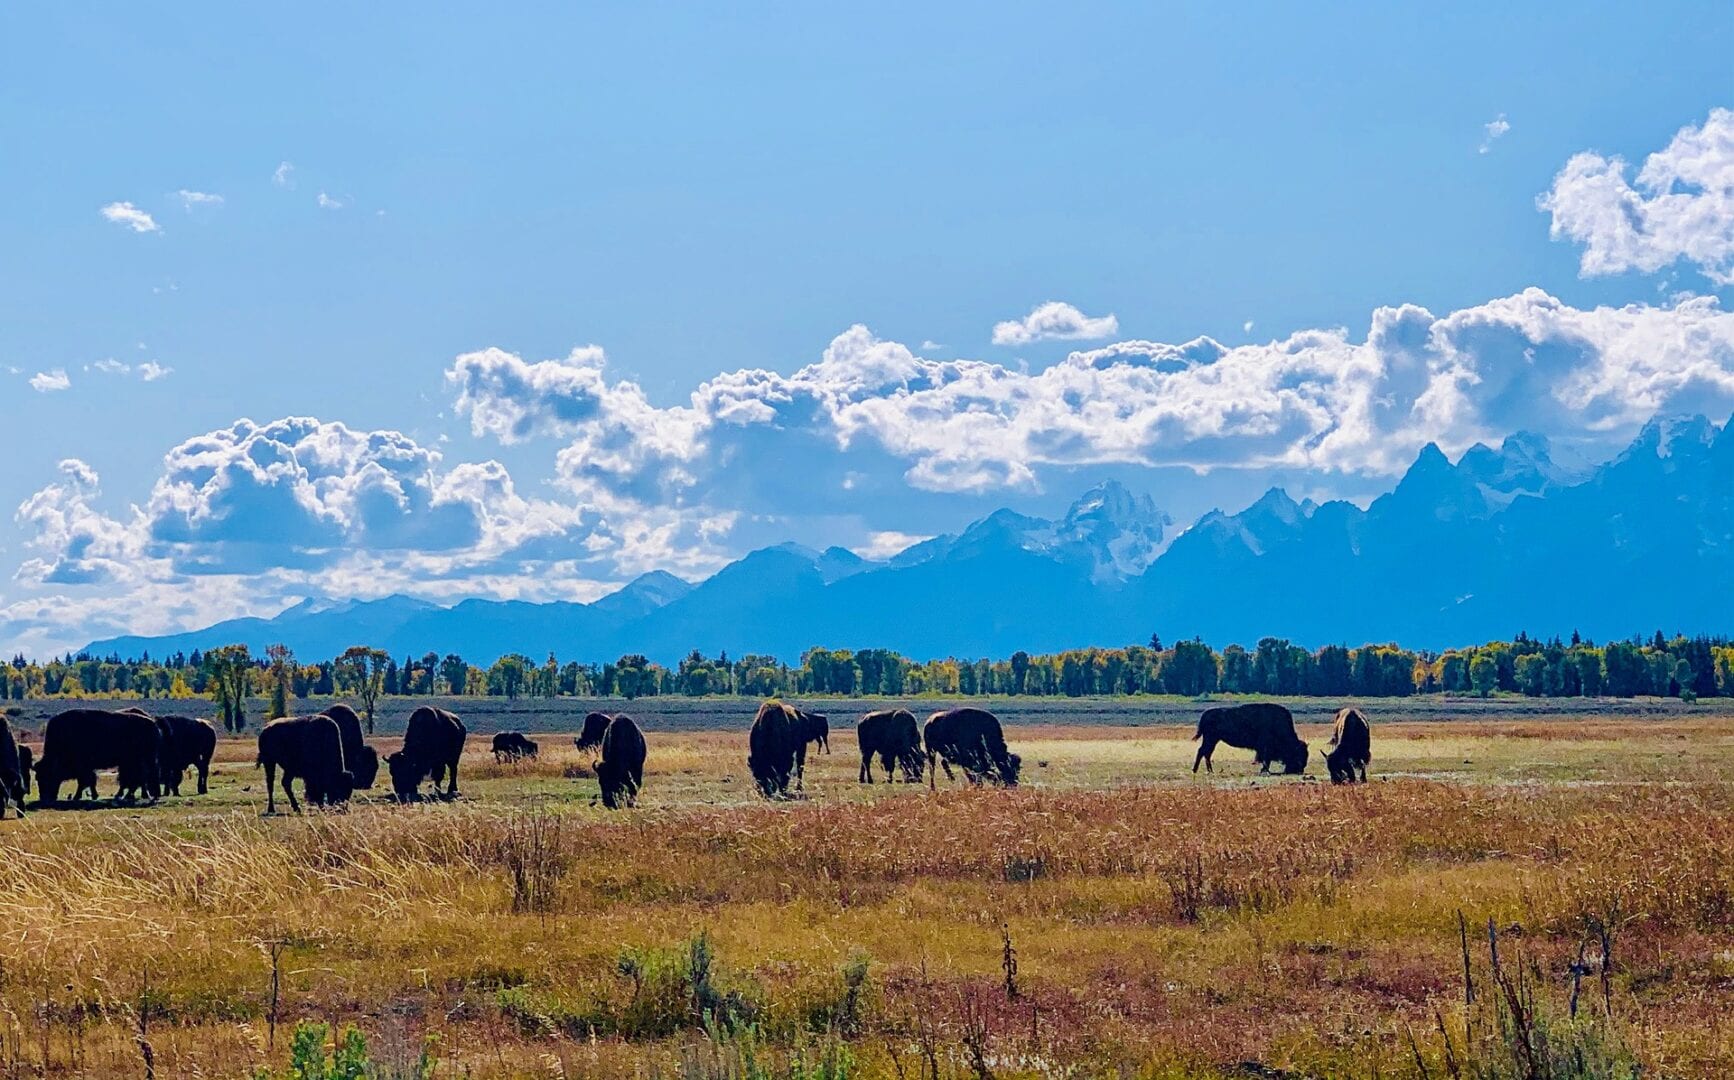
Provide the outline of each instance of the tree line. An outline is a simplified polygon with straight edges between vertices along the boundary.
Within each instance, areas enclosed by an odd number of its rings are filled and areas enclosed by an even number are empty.
[[[370,716],[377,698],[388,696],[490,695],[507,697],[582,697],[843,695],[1064,696],[1251,694],[1378,697],[1444,693],[1489,695],[1500,692],[1533,696],[1734,696],[1734,639],[1707,636],[1665,638],[1659,631],[1652,637],[1598,644],[1574,636],[1544,641],[1520,632],[1514,639],[1436,653],[1387,644],[1309,649],[1273,636],[1249,648],[1234,643],[1219,651],[1196,639],[1165,644],[1155,635],[1146,645],[1078,649],[1048,654],[1014,653],[1006,658],[914,660],[891,650],[811,648],[794,665],[768,655],[706,657],[696,650],[671,668],[635,654],[602,664],[507,654],[483,668],[454,653],[396,657],[360,644],[333,658],[303,663],[285,646],[272,646],[259,658],[243,644],[159,658],[75,655],[37,662],[18,656],[0,669],[0,696],[14,700],[61,697],[211,698],[230,727],[241,721],[251,697],[267,698],[266,716],[284,715],[292,698],[341,694],[357,697]]]

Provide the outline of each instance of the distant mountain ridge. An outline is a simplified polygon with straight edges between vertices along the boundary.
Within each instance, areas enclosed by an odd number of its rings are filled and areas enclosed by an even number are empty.
[[[1181,532],[1152,499],[1110,481],[1085,492],[1060,518],[1050,520],[1003,509],[881,561],[836,546],[819,552],[794,542],[753,551],[697,584],[657,570],[590,604],[468,600],[449,608],[401,596],[366,602],[303,602],[271,619],[237,619],[183,634],[109,639],[86,647],[95,654],[158,655],[244,640],[256,653],[281,640],[305,658],[329,656],[363,641],[397,654],[453,651],[479,662],[509,652],[602,660],[631,652],[669,663],[691,651],[773,654],[791,662],[811,645],[893,648],[912,656],[1004,656],[1018,649],[1041,651],[1196,635],[1218,645],[1276,634],[1304,643],[1388,641],[1435,649],[1530,632],[1620,637],[1653,630],[1728,631],[1734,571],[1734,433],[1699,416],[1653,420],[1617,457],[1596,467],[1556,451],[1543,436],[1518,432],[1496,448],[1476,444],[1454,462],[1430,443],[1392,490],[1367,506],[1294,499],[1277,487],[1237,514],[1212,511]]]

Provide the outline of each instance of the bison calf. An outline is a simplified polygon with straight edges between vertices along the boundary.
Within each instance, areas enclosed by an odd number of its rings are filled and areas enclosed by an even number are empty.
[[[1331,781],[1338,784],[1355,782],[1357,770],[1361,782],[1366,782],[1366,765],[1370,760],[1370,727],[1364,715],[1354,708],[1343,708],[1336,714],[1332,739],[1328,745],[1332,748],[1325,758]]]
[[[1261,773],[1268,773],[1273,760],[1282,762],[1286,773],[1299,773],[1304,770],[1309,756],[1308,745],[1297,736],[1292,715],[1286,707],[1273,703],[1251,703],[1241,705],[1208,709],[1201,716],[1193,739],[1202,741],[1192,768],[1195,774],[1201,761],[1213,773],[1212,755],[1218,743],[1255,751],[1255,762],[1262,764]]]
[[[641,729],[629,716],[592,712],[586,716],[583,728],[575,742],[579,750],[600,749],[600,758],[592,764],[600,786],[600,796],[604,806],[610,809],[635,806],[637,796],[643,785],[643,773],[648,751]]]
[[[180,784],[188,767],[197,770],[197,794],[207,794],[209,770],[217,742],[215,730],[207,721],[179,715],[156,718],[163,739],[160,764],[161,781],[167,794],[180,796]]]

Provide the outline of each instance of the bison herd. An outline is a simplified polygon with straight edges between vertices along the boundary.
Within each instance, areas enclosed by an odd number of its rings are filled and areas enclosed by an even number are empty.
[[[72,800],[97,797],[97,772],[115,771],[120,801],[179,795],[188,770],[196,772],[198,794],[205,794],[218,736],[209,722],[183,716],[154,716],[136,707],[115,711],[80,708],[56,714],[45,725],[39,758],[0,717],[0,819],[10,804],[21,816],[34,779],[39,805],[57,803],[65,784],[73,783]],[[875,758],[887,782],[935,783],[937,769],[954,781],[959,768],[970,784],[1017,785],[1022,758],[1008,749],[999,719],[984,709],[965,707],[934,712],[922,726],[907,708],[869,712],[858,721],[859,782],[873,784]],[[376,785],[380,763],[377,751],[364,741],[360,716],[340,702],[319,713],[270,721],[258,732],[256,765],[264,770],[268,813],[275,813],[278,785],[294,812],[302,810],[292,784],[299,780],[304,801],[314,806],[334,806]],[[829,754],[829,717],[772,699],[759,706],[748,733],[747,767],[756,790],[767,798],[785,798],[802,788],[809,747]],[[1263,773],[1278,762],[1289,775],[1304,771],[1310,756],[1287,707],[1273,703],[1250,703],[1204,710],[1192,739],[1200,743],[1192,767],[1213,771],[1212,754],[1220,744],[1251,750]],[[436,796],[455,798],[467,731],[459,716],[425,705],[410,715],[401,748],[384,759],[394,796],[399,802],[417,800],[426,781]],[[598,755],[592,762],[602,804],[610,809],[634,806],[643,787],[647,748],[643,730],[628,716],[593,712],[586,716],[575,746]],[[1371,755],[1369,722],[1357,709],[1338,711],[1325,761],[1332,783],[1364,782]],[[538,745],[518,731],[495,734],[491,750],[499,763],[538,758]]]

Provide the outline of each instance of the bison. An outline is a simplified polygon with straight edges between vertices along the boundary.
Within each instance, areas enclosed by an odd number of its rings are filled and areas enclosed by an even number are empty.
[[[610,809],[635,806],[637,796],[643,785],[643,772],[647,754],[646,743],[641,730],[631,718],[623,714],[615,716],[594,712],[586,716],[583,728],[575,742],[579,750],[600,749],[601,757],[592,764],[598,779],[603,805]]]
[[[152,716],[136,709],[114,712],[76,708],[51,717],[43,731],[43,748],[36,769],[39,802],[45,804],[58,802],[61,785],[68,780],[76,781],[75,799],[87,791],[96,799],[96,772],[113,767],[118,772],[118,799],[140,792],[153,801],[159,796],[159,766],[162,749],[162,734]]]
[[[209,769],[216,747],[217,737],[214,729],[207,721],[179,715],[157,717],[156,721],[163,740],[159,766],[161,783],[167,794],[180,796],[180,784],[188,767],[197,770],[197,792],[202,795],[208,792]]]
[[[377,780],[379,762],[378,751],[365,743],[362,732],[362,720],[353,708],[343,703],[337,703],[324,710],[324,715],[329,717],[337,724],[342,741],[346,768],[351,772],[355,790],[367,790],[373,788]]]
[[[0,820],[4,819],[8,802],[16,806],[19,818],[24,817],[24,801],[28,791],[25,778],[28,765],[21,761],[20,748],[6,719],[0,716]]]
[[[798,752],[803,751],[806,743],[805,727],[796,708],[773,699],[763,703],[756,714],[749,733],[749,747],[748,768],[760,792],[768,798],[787,797],[789,784],[795,773]]]
[[[857,724],[858,745],[862,756],[857,782],[873,783],[872,759],[877,754],[887,775],[887,782],[893,782],[895,769],[901,768],[906,782],[918,783],[922,777],[924,760],[921,735],[916,717],[906,709],[869,712]]]
[[[796,732],[799,740],[796,750],[795,775],[797,788],[804,790],[804,766],[809,744],[817,744],[825,754],[830,754],[828,715],[821,713],[810,712],[797,707],[793,709],[797,720]]]
[[[1265,702],[1207,709],[1201,715],[1193,739],[1201,741],[1193,767],[1195,774],[1200,762],[1213,772],[1212,755],[1218,743],[1255,751],[1255,762],[1261,764],[1261,773],[1268,773],[1272,762],[1283,762],[1285,773],[1294,774],[1304,771],[1308,758],[1308,745],[1297,736],[1291,711],[1279,704]]]
[[[409,718],[402,749],[388,756],[386,761],[396,796],[402,802],[419,798],[419,785],[430,777],[436,794],[448,770],[449,782],[444,796],[457,797],[458,766],[467,736],[467,730],[461,720],[451,712],[431,706],[417,707]]]
[[[948,778],[955,779],[954,764],[963,769],[970,783],[978,784],[987,778],[1008,787],[1017,785],[1021,766],[1021,756],[1008,752],[1000,722],[992,713],[976,708],[960,708],[933,713],[925,724],[924,733],[931,784],[933,770],[943,767]]]
[[[259,732],[256,765],[265,769],[268,814],[275,814],[274,789],[280,769],[282,789],[295,813],[302,812],[291,783],[295,779],[302,779],[306,800],[313,805],[335,805],[347,801],[353,790],[353,776],[345,767],[341,732],[336,722],[327,714],[282,718],[266,724]]]
[[[520,732],[511,731],[494,734],[492,742],[492,752],[498,762],[514,762],[524,758],[537,759],[539,750],[538,744]]]
[[[1366,765],[1370,760],[1370,727],[1364,715],[1354,708],[1345,708],[1337,711],[1329,751],[1325,758],[1331,781],[1337,784],[1354,782],[1358,770],[1360,782],[1366,782]]]

